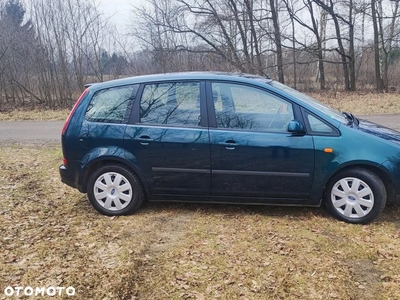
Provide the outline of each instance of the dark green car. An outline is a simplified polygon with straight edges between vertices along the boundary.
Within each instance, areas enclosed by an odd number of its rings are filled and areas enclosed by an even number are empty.
[[[63,182],[87,194],[92,205],[100,212],[107,215],[122,215],[131,213],[139,208],[145,198],[151,201],[167,201],[315,206],[325,202],[331,213],[338,219],[353,223],[367,223],[375,219],[387,205],[400,199],[400,133],[357,118],[351,114],[334,111],[309,97],[273,80],[252,75],[219,73],[177,73],[134,77],[90,85],[77,102],[65,124],[62,133],[63,163],[60,167],[60,175]]]

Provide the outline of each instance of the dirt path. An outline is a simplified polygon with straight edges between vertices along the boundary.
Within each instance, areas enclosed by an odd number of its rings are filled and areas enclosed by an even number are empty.
[[[20,121],[16,122],[10,121],[2,121],[0,124],[0,143],[60,143],[60,136],[64,121]],[[387,126],[400,131],[400,115],[372,115],[368,116],[358,116],[359,118],[366,119],[373,122]]]

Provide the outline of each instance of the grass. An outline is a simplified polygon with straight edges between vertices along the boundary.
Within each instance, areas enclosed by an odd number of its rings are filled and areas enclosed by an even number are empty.
[[[0,147],[0,235],[0,287],[3,292],[6,286],[73,286],[76,290],[75,299],[316,299],[400,299],[400,208],[386,209],[377,221],[367,226],[352,225],[337,221],[328,215],[324,209],[218,205],[170,204],[149,204],[131,216],[112,218],[100,215],[91,207],[85,196],[61,183],[59,179],[58,170],[62,154],[56,146],[38,147],[34,145],[4,146]]]
[[[40,110],[36,109],[34,110],[15,110],[7,112],[0,112],[0,121],[21,121],[25,120],[42,121],[61,121],[65,120],[68,116],[70,110],[66,109],[58,110]]]
[[[324,93],[310,93],[309,95],[318,100],[340,111],[350,112],[356,115],[388,114],[396,114],[400,113],[400,99],[399,101],[400,94],[396,93],[382,93],[360,92],[338,92],[328,91]]]
[[[325,91],[327,92],[309,93],[310,96],[338,110],[343,111],[351,112],[356,115],[387,114],[396,114],[400,113],[400,102],[398,93],[390,93],[352,92],[343,92]],[[61,121],[66,119],[69,113],[69,109],[64,109],[62,110],[33,110],[29,111],[23,110],[15,110],[8,112],[0,112],[0,121],[14,121],[29,120],[44,121],[49,120],[56,121]]]

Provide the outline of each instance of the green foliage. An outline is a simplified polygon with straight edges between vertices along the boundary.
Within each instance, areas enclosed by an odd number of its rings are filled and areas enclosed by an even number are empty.
[[[8,0],[5,4],[3,8],[0,12],[0,21],[6,24],[8,30],[15,31],[20,31],[20,29],[27,32],[32,33],[33,29],[31,20],[26,18],[26,11],[23,4],[20,0]]]
[[[26,30],[28,30],[32,28],[32,24],[30,20],[26,20],[26,12],[24,7],[22,3],[18,0],[9,0],[5,3],[3,11],[0,14],[1,19],[9,22],[9,23],[12,27],[17,28],[21,27],[25,29]]]
[[[114,52],[111,56],[109,55],[107,51],[103,51],[101,55],[101,64],[103,69],[103,73],[105,74],[112,75],[122,75],[124,72],[124,70],[128,63],[126,59],[122,55],[120,56]]]
[[[395,48],[391,50],[388,54],[388,61],[390,65],[394,64],[399,61],[400,57],[400,48]]]
[[[16,24],[18,25],[22,25],[24,18],[25,14],[25,10],[23,6],[19,1],[20,0],[8,0],[5,5],[5,12],[6,16],[9,16],[12,21]]]

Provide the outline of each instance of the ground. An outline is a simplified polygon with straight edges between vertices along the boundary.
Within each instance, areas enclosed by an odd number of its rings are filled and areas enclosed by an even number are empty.
[[[334,219],[322,208],[300,208],[179,204],[149,204],[133,215],[124,217],[106,217],[99,214],[90,206],[86,196],[62,184],[59,180],[57,170],[61,157],[60,149],[54,145],[41,146],[25,144],[17,146],[0,146],[0,235],[2,239],[0,246],[0,286],[3,290],[8,286],[73,286],[76,290],[76,299],[317,299],[400,299],[400,208],[387,208],[375,223],[364,226],[347,224]]]
[[[302,208],[191,204],[148,204],[132,216],[118,217],[105,217],[96,212],[90,205],[86,196],[60,182],[58,172],[62,156],[58,142],[49,142],[43,145],[23,143],[16,144],[0,143],[0,299],[8,299],[3,292],[6,287],[26,287],[73,286],[76,290],[75,299],[331,299],[400,299],[400,208],[387,208],[376,221],[368,225],[352,225],[335,220],[322,208]],[[400,112],[391,109],[390,113]]]

